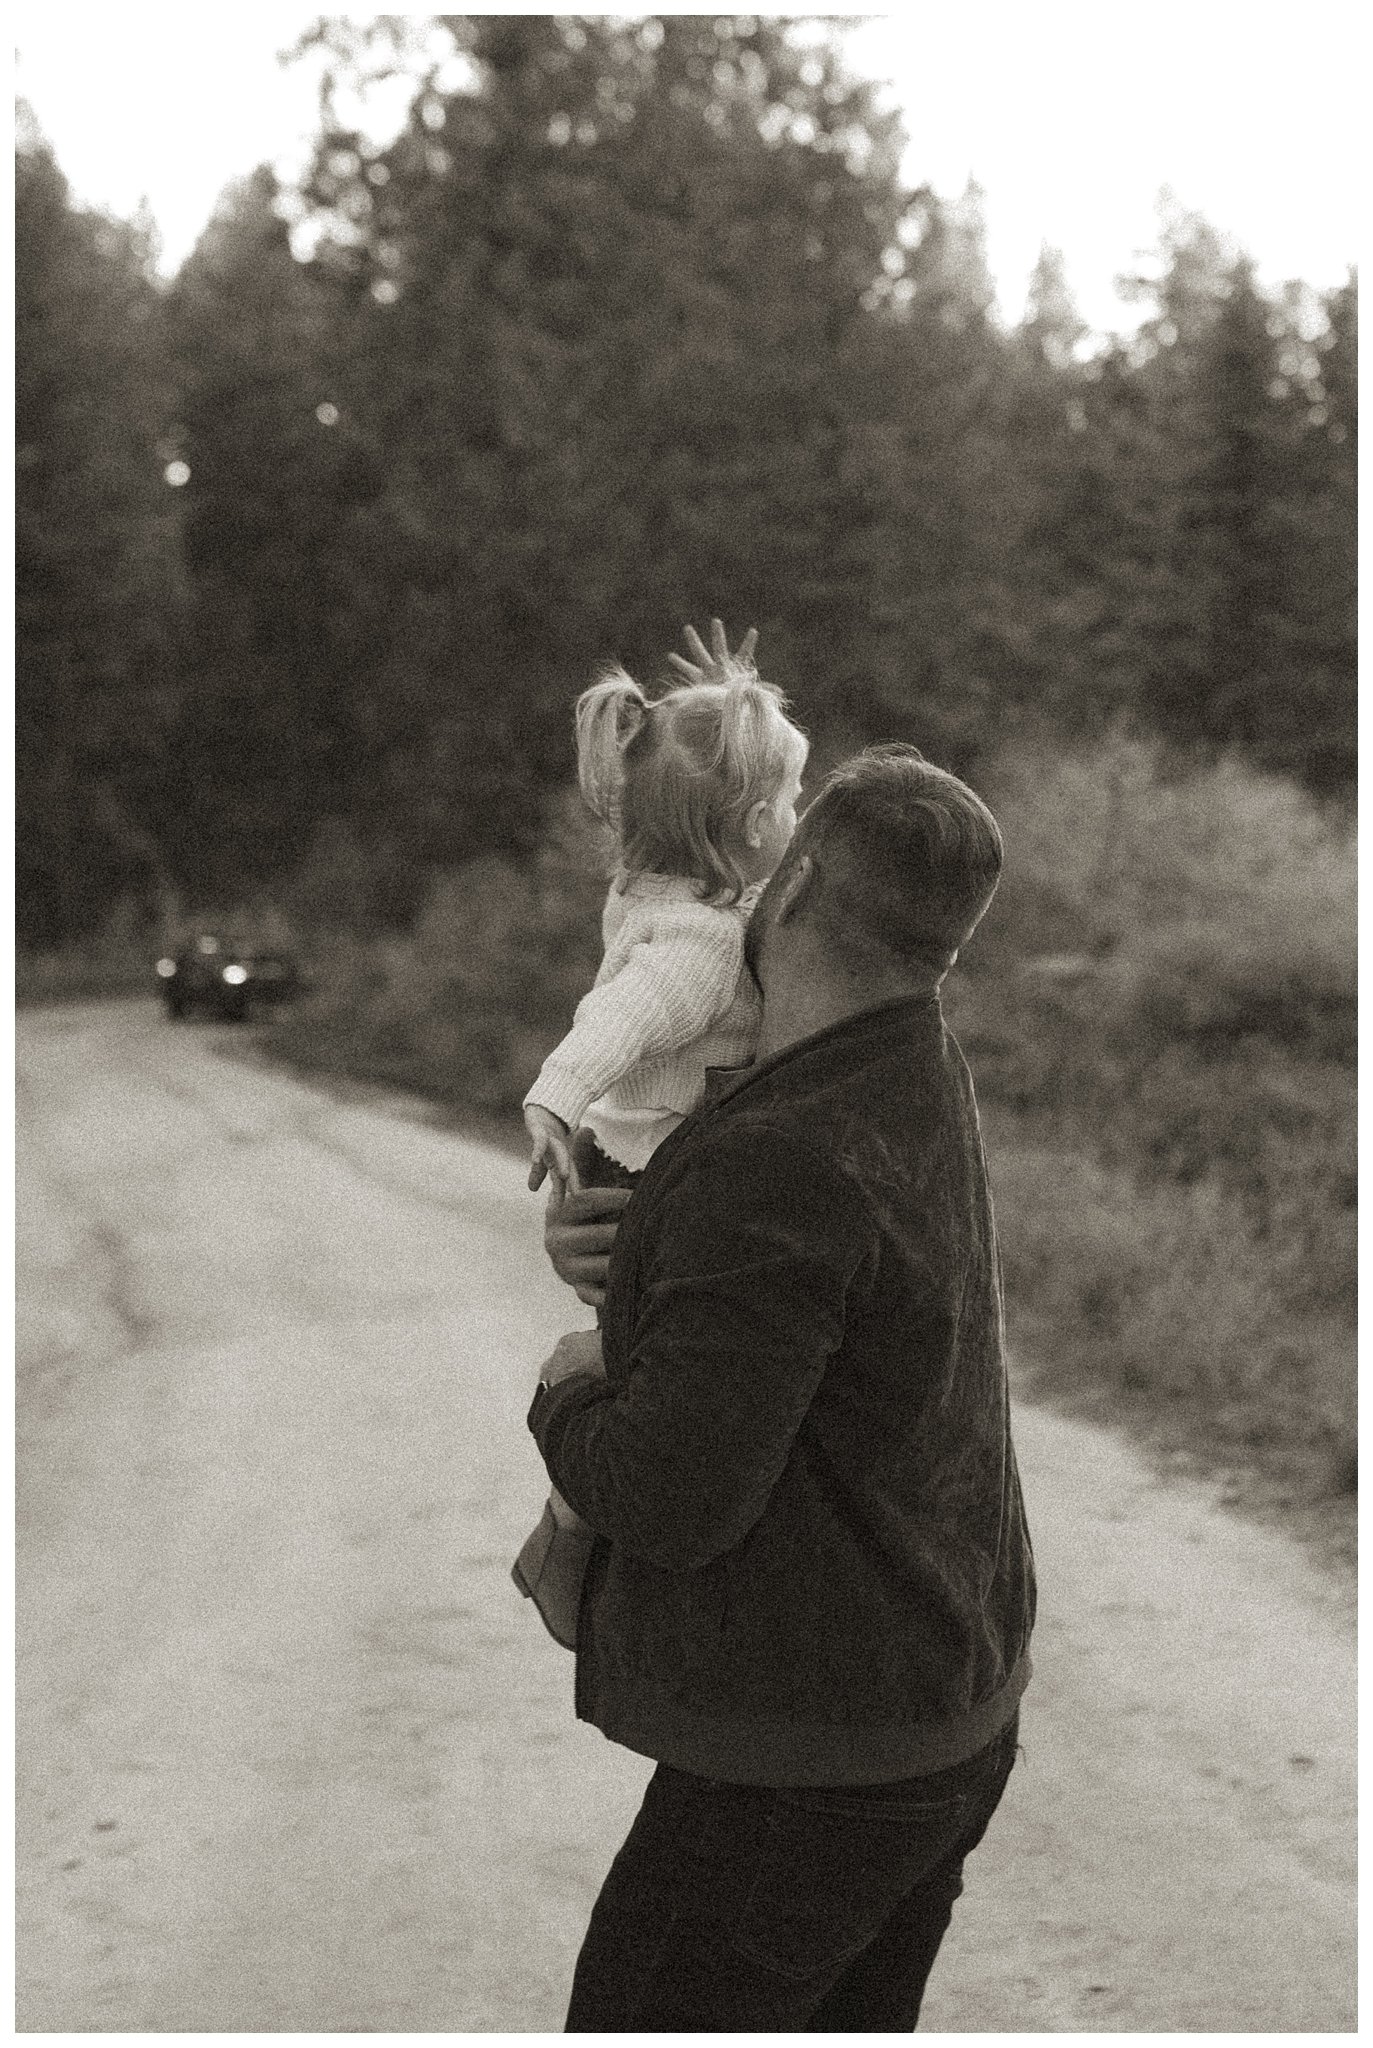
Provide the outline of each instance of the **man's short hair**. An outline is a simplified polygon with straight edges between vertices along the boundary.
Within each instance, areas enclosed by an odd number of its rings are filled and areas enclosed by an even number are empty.
[[[791,849],[792,858],[811,855],[817,873],[811,911],[839,960],[860,972],[906,967],[946,968],[986,911],[1000,878],[1004,852],[1001,831],[986,804],[956,776],[926,760],[916,747],[903,744],[872,745],[831,772],[803,816]]]

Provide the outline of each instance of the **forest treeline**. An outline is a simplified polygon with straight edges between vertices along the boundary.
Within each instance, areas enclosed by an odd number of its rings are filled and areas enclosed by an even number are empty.
[[[17,921],[21,946],[52,951],[97,933],[118,908],[211,910],[291,893],[359,931],[405,930],[439,874],[480,858],[532,860],[569,778],[570,700],[606,655],[653,674],[687,618],[758,625],[765,672],[786,686],[823,756],[870,735],[905,736],[967,773],[995,749],[1151,735],[1178,761],[1239,757],[1338,806],[1354,786],[1355,288],[1269,290],[1203,221],[1170,217],[1132,338],[1087,349],[1054,252],[1044,252],[1020,323],[997,320],[974,192],[955,205],[902,184],[900,127],[831,50],[806,48],[775,18],[437,17],[469,62],[461,87],[421,76],[403,132],[376,148],[326,112],[309,177],[286,194],[263,169],[232,191],[171,284],[156,281],[148,229],[83,212],[40,135],[22,132],[17,157]],[[321,30],[340,83],[384,60],[390,19]]]

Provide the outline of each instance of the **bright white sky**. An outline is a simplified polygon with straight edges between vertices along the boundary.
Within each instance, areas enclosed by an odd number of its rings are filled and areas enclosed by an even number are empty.
[[[1316,0],[1282,9],[1264,0],[941,0],[857,22],[847,33],[853,68],[890,84],[910,134],[906,176],[954,197],[972,174],[984,188],[992,268],[1006,315],[1020,314],[1026,278],[1043,241],[1061,246],[1081,312],[1100,331],[1132,323],[1112,284],[1155,244],[1160,186],[1250,251],[1268,281],[1297,276],[1319,287],[1339,281],[1358,254],[1356,140],[1364,126],[1355,91],[1360,69],[1354,0]],[[315,113],[315,71],[273,61],[318,12],[294,5],[259,8],[77,8],[26,1],[16,12],[17,90],[28,99],[80,201],[129,215],[146,194],[163,236],[163,269],[173,271],[192,245],[224,184],[268,159],[287,177],[304,164]],[[401,99],[375,113],[379,133],[404,110]]]

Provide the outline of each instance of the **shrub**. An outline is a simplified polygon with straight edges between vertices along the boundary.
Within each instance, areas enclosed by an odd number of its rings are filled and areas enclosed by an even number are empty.
[[[605,888],[592,837],[569,800],[554,806],[545,843],[529,864],[492,856],[432,876],[409,934],[335,945],[312,998],[273,1037],[293,1058],[415,1087],[446,1101],[500,1115],[516,1111],[543,1058],[567,1028],[577,1001],[594,977],[599,958],[598,914]]]
[[[1168,775],[1156,750],[1117,736],[1084,753],[1023,755],[992,768],[990,795],[1007,839],[1007,873],[985,931],[990,953],[1004,972],[1007,951],[1019,962],[1068,955],[1096,963],[1093,1002],[1099,1017],[1128,1025],[1144,1043],[1179,1037],[1227,1044],[1249,1032],[1348,1058],[1355,996],[1356,849],[1349,824],[1284,782],[1230,761],[1184,779]]]
[[[365,933],[377,928],[378,916],[375,861],[345,820],[329,818],[322,820],[306,853],[281,891],[283,909],[297,925],[318,935],[338,933]]]
[[[1047,1373],[1187,1407],[1201,1435],[1268,1459],[1288,1453],[1317,1488],[1349,1484],[1354,1468],[1355,1171],[1353,1102],[1355,858],[1349,827],[1290,786],[1230,762],[1181,780],[1146,746],[1116,738],[1089,752],[1007,761],[987,782],[1009,849],[1003,891],[950,991],[950,1010],[1004,1139],[995,1165],[1012,1315],[1022,1314]]]
[[[117,897],[99,928],[82,945],[51,952],[18,951],[15,962],[16,1002],[25,1005],[152,993],[152,964],[164,940],[158,911],[132,892]]]

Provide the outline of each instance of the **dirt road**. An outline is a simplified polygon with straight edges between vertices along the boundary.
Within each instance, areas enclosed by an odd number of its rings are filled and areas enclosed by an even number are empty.
[[[535,1366],[561,1329],[590,1320],[547,1271],[517,1161],[430,1128],[407,1106],[354,1106],[232,1056],[231,1032],[167,1026],[149,1005],[27,1012],[19,1024],[19,2026],[23,2031],[556,2031],[576,1947],[601,1875],[631,1816],[650,1767],[573,1721],[570,1659],[546,1638],[507,1580],[508,1561],[542,1500],[541,1470],[523,1422]],[[1159,1484],[1116,1439],[1021,1406],[1016,1427],[1042,1581],[1042,1614],[1019,1767],[934,1974],[924,2024],[934,2031],[1341,2031],[1353,2028],[1353,1628],[1342,1594],[1277,1537],[1224,1515],[1196,1483]]]

